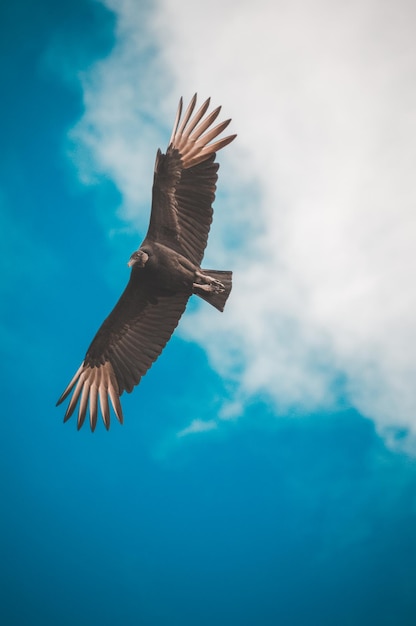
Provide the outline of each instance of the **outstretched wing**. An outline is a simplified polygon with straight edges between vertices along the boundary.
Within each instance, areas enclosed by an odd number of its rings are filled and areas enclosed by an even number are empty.
[[[146,239],[161,243],[183,254],[195,264],[200,265],[206,246],[213,213],[212,204],[215,198],[218,165],[215,161],[216,152],[231,142],[237,135],[231,135],[213,142],[225,129],[232,120],[227,120],[211,128],[221,109],[221,106],[205,116],[210,102],[209,98],[195,113],[196,93],[182,118],[182,98],[180,102],[171,138],[166,154],[162,154],[159,149],[156,158],[153,189],[151,219]]]
[[[110,425],[109,397],[118,421],[123,422],[123,415],[119,397],[124,391],[131,392],[159,355],[170,338],[185,308],[190,294],[182,293],[171,295],[158,294],[146,281],[138,284],[131,277],[129,283],[112,312],[103,323],[92,342],[80,367],[56,404],[63,402],[73,390],[72,396],[65,414],[64,421],[68,420],[74,412],[79,400],[78,419],[78,430],[83,425],[89,404],[90,427],[94,431],[97,421],[99,403],[103,420],[107,430]]]

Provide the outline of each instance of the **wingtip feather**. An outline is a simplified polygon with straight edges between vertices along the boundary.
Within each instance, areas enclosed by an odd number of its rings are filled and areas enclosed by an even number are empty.
[[[221,111],[221,106],[216,107],[212,112],[205,116],[210,104],[210,97],[205,101],[195,113],[197,94],[195,94],[189,104],[182,119],[181,118],[182,110],[181,99],[174,125],[172,134],[169,145],[178,150],[181,156],[183,167],[186,169],[204,161],[212,154],[226,146],[237,136],[231,135],[225,138],[212,143],[214,139],[220,135],[230,123],[231,119],[226,120],[212,128],[211,127]]]
[[[62,395],[58,402],[60,404],[69,394],[72,390],[72,395],[64,416],[64,422],[68,421],[73,414],[79,402],[77,421],[77,429],[80,430],[86,419],[89,406],[89,419],[91,430],[94,431],[97,425],[98,413],[98,403],[106,430],[109,430],[110,424],[110,416],[109,397],[115,414],[119,422],[123,424],[123,414],[121,404],[119,398],[119,389],[116,377],[110,362],[107,361],[102,365],[90,367],[83,364],[79,369]]]
[[[61,395],[56,404],[56,406],[59,406],[68,396],[78,380],[82,372],[84,365],[84,361],[80,366],[68,385],[67,386],[64,391]]]
[[[183,104],[183,99],[181,96],[180,98],[173,128],[171,138],[169,144],[169,145],[172,143],[178,127],[181,116]]]

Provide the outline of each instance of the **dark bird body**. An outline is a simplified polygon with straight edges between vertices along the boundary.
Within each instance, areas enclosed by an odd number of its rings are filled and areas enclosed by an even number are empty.
[[[218,165],[215,161],[216,152],[232,141],[235,134],[212,142],[229,125],[230,119],[210,129],[220,110],[220,106],[205,117],[209,104],[209,99],[194,113],[196,101],[195,95],[181,120],[182,100],[179,105],[171,139],[166,154],[157,151],[152,196],[152,207],[148,232],[140,247],[130,258],[131,273],[129,281],[117,304],[101,326],[87,351],[84,361],[58,401],[58,405],[73,392],[63,421],[70,419],[79,401],[78,428],[84,423],[89,403],[90,426],[93,431],[96,427],[99,404],[106,429],[110,424],[110,411],[108,397],[119,421],[123,423],[123,414],[119,398],[124,391],[131,392],[162,351],[175,329],[191,295],[196,294],[222,312],[231,289],[233,274],[229,271],[204,270],[200,268],[212,220],[212,204],[215,198]]]

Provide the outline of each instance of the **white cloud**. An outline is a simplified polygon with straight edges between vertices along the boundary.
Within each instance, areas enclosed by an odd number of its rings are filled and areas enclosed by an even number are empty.
[[[213,365],[226,377],[237,382],[240,400],[261,393],[273,399],[279,411],[307,411],[338,406],[339,395],[375,422],[380,431],[389,434],[396,428],[408,429],[416,437],[416,245],[416,189],[413,170],[416,159],[416,44],[414,36],[416,9],[413,2],[334,1],[253,2],[211,2],[209,6],[197,0],[160,0],[156,13],[142,15],[136,2],[108,0],[107,5],[119,14],[118,41],[113,53],[84,77],[86,113],[74,135],[92,150],[95,167],[113,178],[124,196],[124,215],[144,230],[149,215],[140,203],[148,204],[155,146],[165,146],[179,94],[189,98],[195,90],[224,105],[224,115],[233,117],[232,129],[239,139],[222,153],[215,221],[206,263],[235,269],[235,286],[225,314],[221,318],[205,306],[183,320],[181,332],[205,345]],[[158,124],[162,119],[166,132],[162,133]]]
[[[183,429],[177,433],[177,437],[180,438],[187,436],[191,434],[195,434],[215,430],[219,424],[214,420],[207,420],[207,421],[199,419],[194,419],[189,426]]]

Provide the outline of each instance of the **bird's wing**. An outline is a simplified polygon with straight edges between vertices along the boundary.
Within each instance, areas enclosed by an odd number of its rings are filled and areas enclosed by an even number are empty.
[[[182,119],[182,98],[180,102],[171,138],[166,154],[162,154],[159,149],[156,158],[152,197],[152,208],[149,228],[146,238],[163,244],[183,254],[196,264],[200,265],[207,242],[213,212],[212,205],[215,198],[218,165],[215,161],[216,152],[231,142],[237,135],[231,135],[213,142],[225,129],[231,120],[227,120],[211,128],[220,111],[220,106],[205,116],[209,105],[209,99],[194,113],[196,102],[195,94]]]
[[[171,295],[156,294],[153,288],[145,283],[137,286],[131,279],[112,312],[103,323],[92,342],[80,367],[58,401],[59,405],[73,391],[72,396],[65,414],[64,421],[68,420],[73,413],[79,400],[78,419],[78,430],[83,425],[89,404],[90,427],[94,431],[97,421],[98,397],[104,424],[108,430],[110,423],[109,397],[118,420],[123,423],[123,415],[119,397],[124,391],[131,392],[159,355],[170,338],[185,308],[190,294],[182,293]]]

